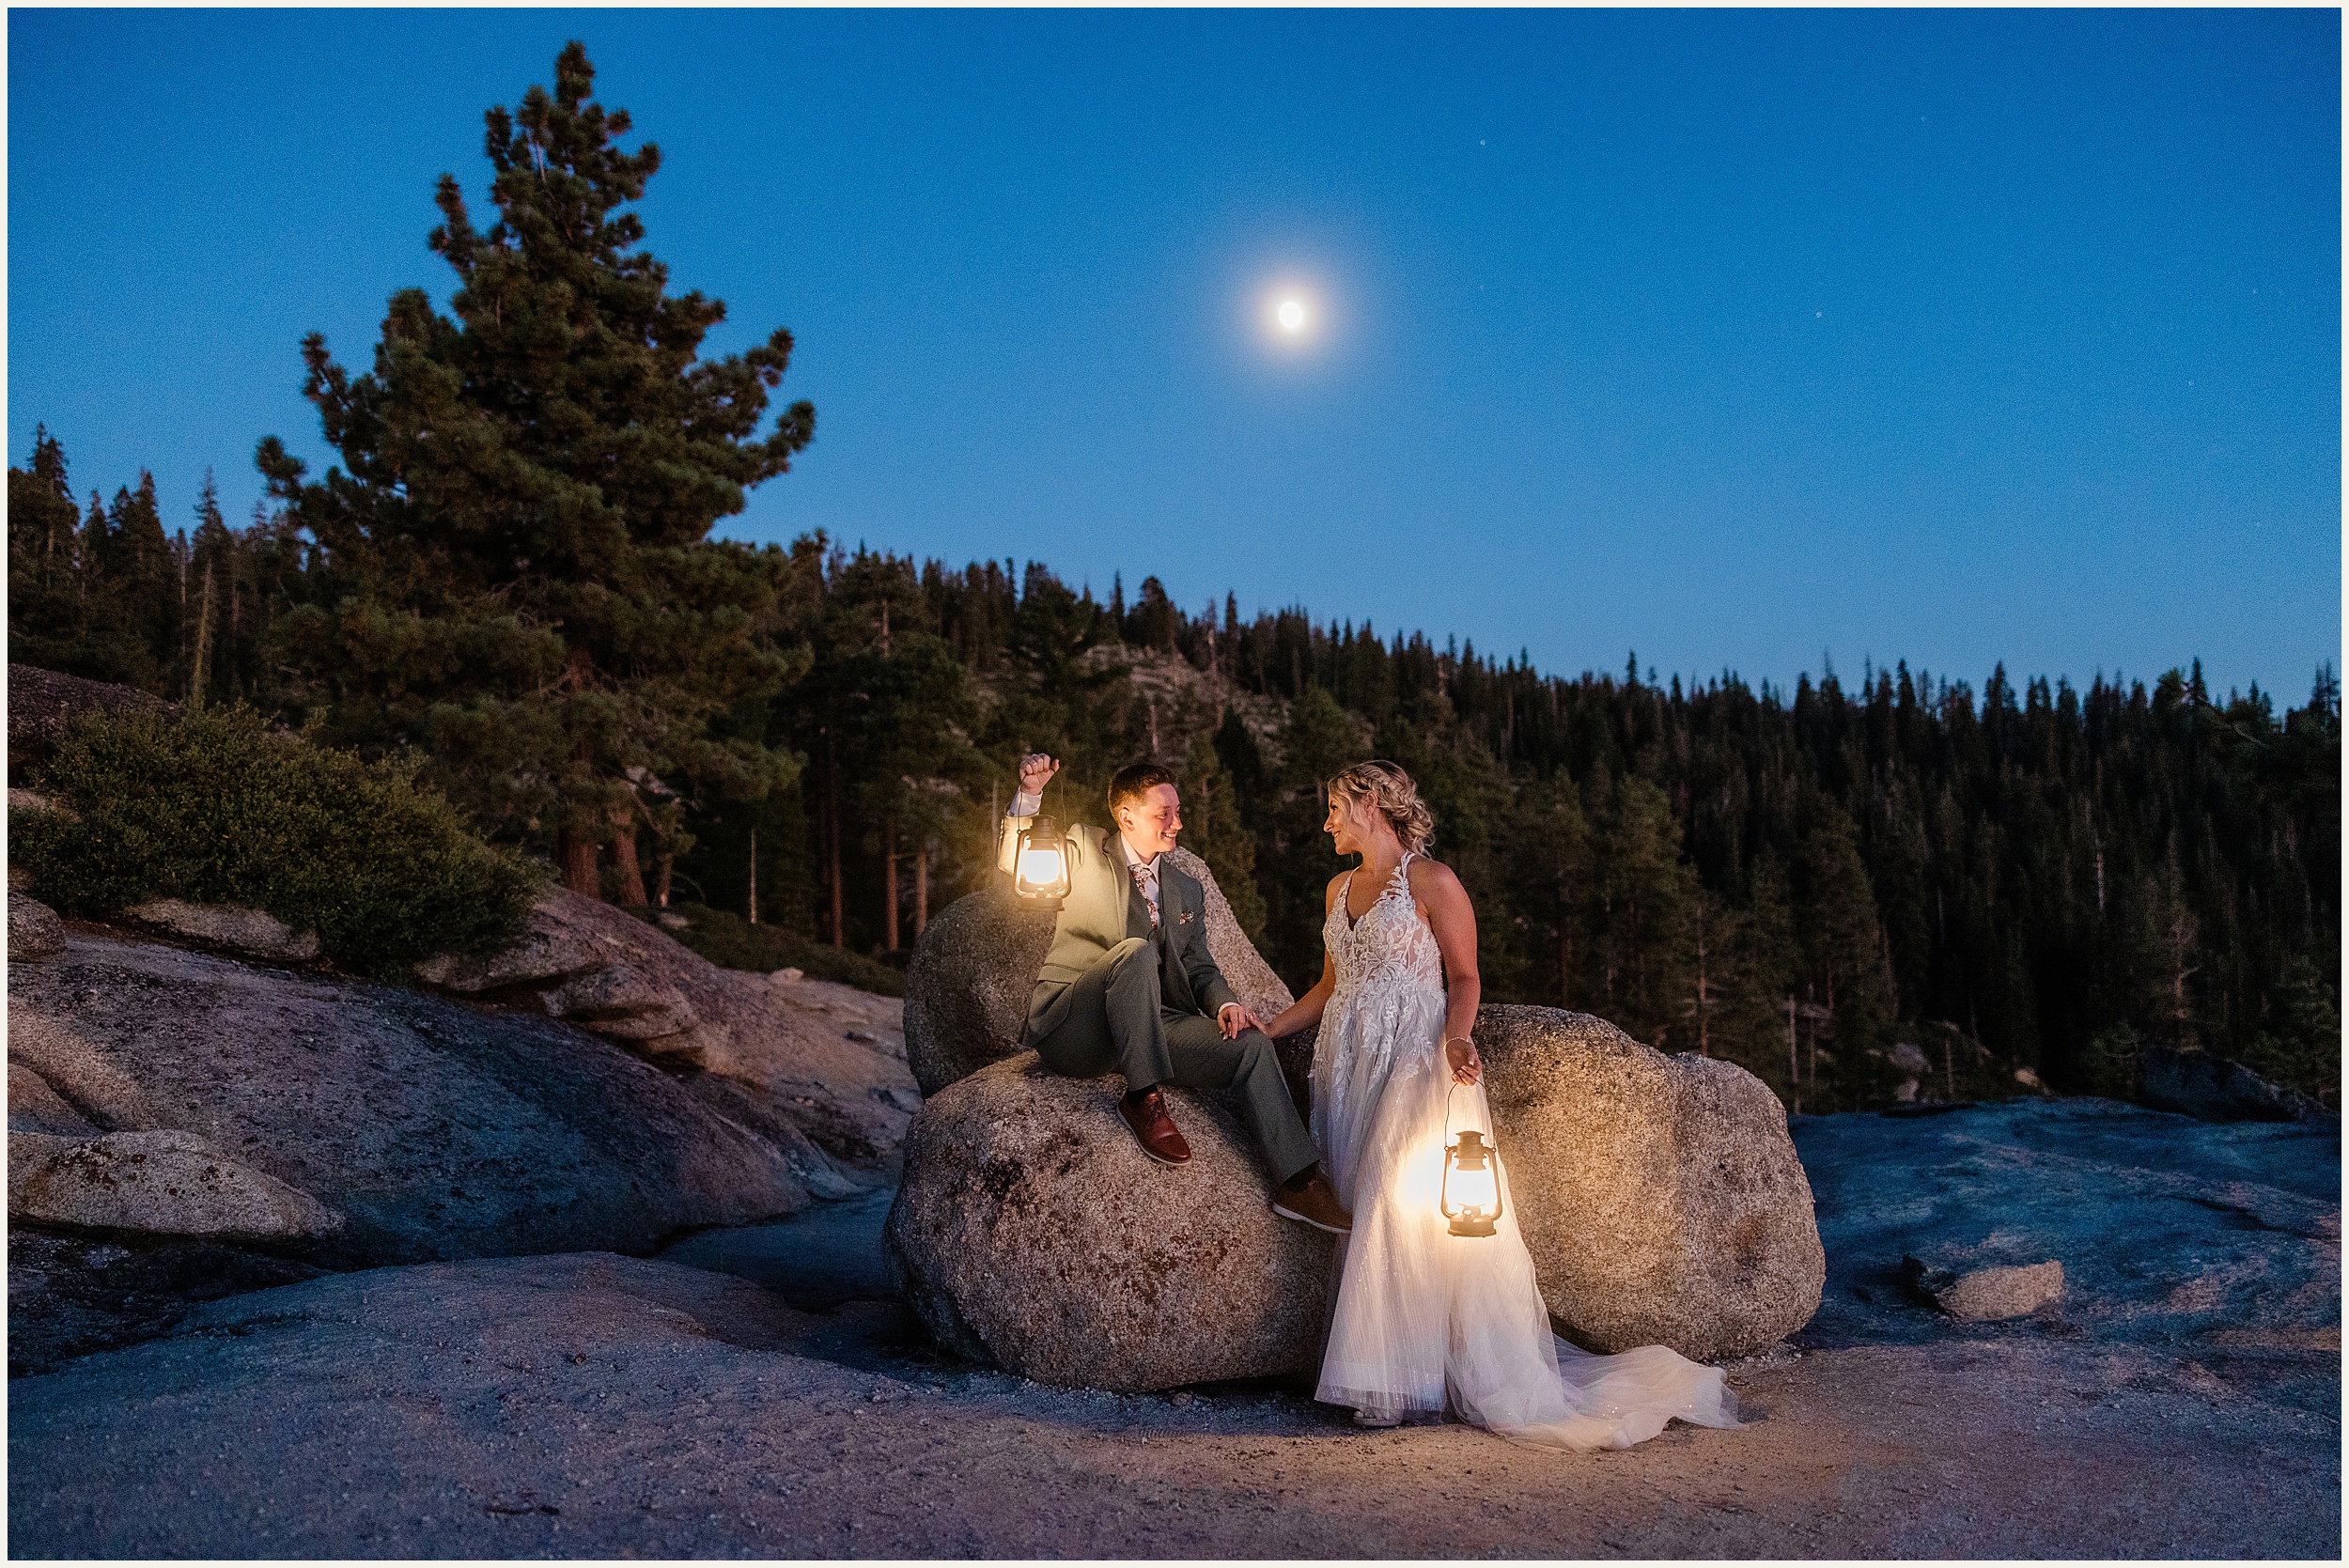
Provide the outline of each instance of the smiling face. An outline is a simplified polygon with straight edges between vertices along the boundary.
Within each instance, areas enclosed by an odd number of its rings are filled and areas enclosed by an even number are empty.
[[[1145,862],[1174,847],[1182,825],[1176,786],[1161,783],[1118,805],[1114,813],[1122,837],[1138,858]]]
[[[1331,835],[1336,854],[1343,856],[1367,853],[1382,832],[1392,837],[1392,828],[1370,800],[1350,798],[1335,789],[1329,794],[1329,809],[1323,831]]]

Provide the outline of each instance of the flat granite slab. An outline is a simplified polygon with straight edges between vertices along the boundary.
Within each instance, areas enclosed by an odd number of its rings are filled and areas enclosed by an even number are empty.
[[[425,1265],[325,1277],[195,1307],[166,1336],[9,1385],[10,1548],[19,1557],[2106,1557],[2337,1558],[2341,1543],[2338,1241],[2323,1236],[2322,1130],[2207,1128],[2099,1102],[2058,1102],[1908,1120],[1849,1116],[1797,1124],[1829,1241],[1829,1307],[1794,1342],[1730,1369],[1751,1423],[1740,1432],[1675,1427],[1635,1450],[1588,1456],[1528,1451],[1456,1424],[1366,1433],[1276,1385],[1127,1397],[1046,1389],[938,1357],[868,1280],[824,1314],[796,1310],[770,1288],[708,1268],[595,1253]],[[2037,1315],[1962,1325],[1871,1283],[1887,1252],[2037,1244],[2065,1241],[2071,1292]],[[797,1268],[778,1274],[788,1225],[730,1246],[716,1233],[678,1250],[815,1298]],[[2150,1191],[2179,1172],[2232,1188],[2217,1205]],[[2175,1207],[2180,1232],[2158,1246],[2109,1226]],[[870,1220],[844,1204],[816,1250],[837,1250]],[[2333,1348],[2310,1325],[2329,1280]]]

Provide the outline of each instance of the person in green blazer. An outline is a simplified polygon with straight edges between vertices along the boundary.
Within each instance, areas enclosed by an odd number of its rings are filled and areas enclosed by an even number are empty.
[[[1161,1163],[1179,1164],[1190,1157],[1187,1143],[1169,1117],[1159,1085],[1234,1090],[1278,1184],[1271,1205],[1275,1214],[1341,1234],[1351,1229],[1283,1078],[1274,1047],[1252,1011],[1238,1001],[1207,948],[1204,888],[1163,858],[1182,827],[1173,773],[1156,764],[1135,764],[1117,772],[1107,793],[1115,833],[1079,824],[1066,833],[1070,888],[1033,992],[1025,1036],[1049,1070],[1085,1079],[1118,1072],[1128,1083],[1119,1112],[1149,1156]],[[1019,788],[1002,829],[1000,867],[1011,871],[1020,831],[1032,821],[1059,763],[1039,753],[1022,760]]]

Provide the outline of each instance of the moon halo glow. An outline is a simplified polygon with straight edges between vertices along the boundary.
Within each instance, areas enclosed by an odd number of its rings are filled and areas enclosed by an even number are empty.
[[[1288,352],[1302,351],[1317,344],[1330,323],[1319,290],[1301,278],[1277,279],[1256,296],[1255,320],[1268,346]]]

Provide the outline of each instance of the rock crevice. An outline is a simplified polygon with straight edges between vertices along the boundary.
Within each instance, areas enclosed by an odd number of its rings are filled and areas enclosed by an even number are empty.
[[[834,1158],[856,1166],[890,1160],[919,1099],[902,1051],[848,1002],[855,992],[818,982],[780,983],[770,977],[720,968],[627,911],[556,886],[538,898],[517,942],[488,955],[439,955],[416,966],[417,979],[431,988],[473,1001],[515,1006],[568,1020],[664,1065],[692,1065],[739,1086]]]
[[[749,1221],[792,1213],[810,1203],[810,1187],[794,1167],[829,1170],[832,1162],[787,1125],[753,1133],[709,1109],[677,1078],[568,1024],[525,1013],[478,1009],[405,989],[341,977],[249,965],[163,943],[74,927],[59,958],[9,970],[12,1127],[55,1137],[134,1134],[194,1138],[222,1157],[344,1215],[342,1227],[312,1230],[306,1244],[313,1261],[342,1267],[452,1257],[594,1249],[639,1251],[689,1226]],[[18,1204],[18,1217],[135,1234],[171,1229],[86,1207],[70,1216]]]

